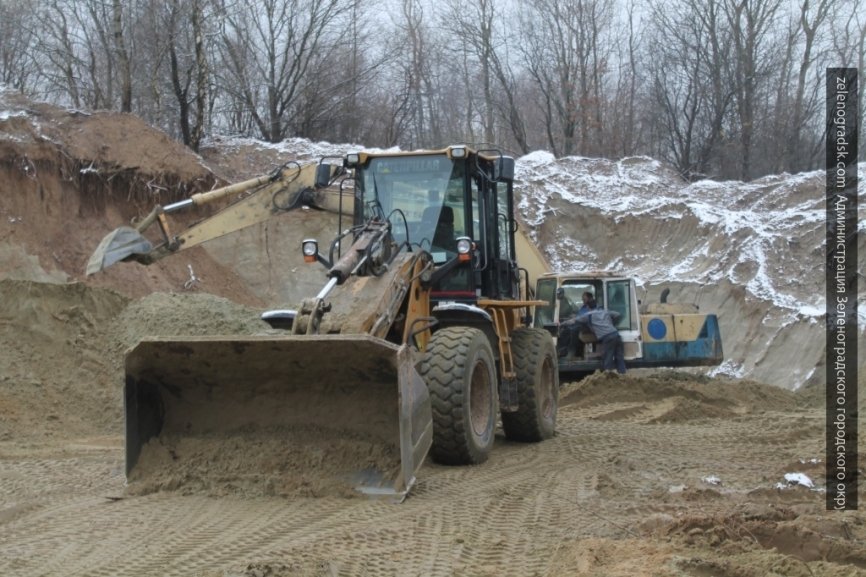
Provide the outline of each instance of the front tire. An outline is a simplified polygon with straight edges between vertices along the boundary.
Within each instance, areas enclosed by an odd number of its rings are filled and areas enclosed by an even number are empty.
[[[555,348],[549,333],[541,329],[529,328],[517,328],[512,335],[511,345],[517,379],[519,409],[515,412],[502,412],[502,424],[506,437],[510,440],[525,442],[539,442],[554,435],[558,408],[559,382],[558,366]]]
[[[420,367],[420,373],[428,387],[431,399],[433,419],[433,439],[431,454],[436,462],[448,465],[478,464],[487,460],[493,444],[497,409],[497,388],[496,367],[490,343],[482,331],[469,327],[451,327],[441,329],[432,335]]]

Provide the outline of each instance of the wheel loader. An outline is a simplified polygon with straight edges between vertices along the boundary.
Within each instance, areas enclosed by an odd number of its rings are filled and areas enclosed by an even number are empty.
[[[408,152],[352,152],[337,163],[288,164],[271,174],[154,209],[137,226],[117,228],[102,240],[86,269],[92,275],[123,260],[149,264],[193,246],[303,206],[335,207],[340,214],[351,210],[352,219],[325,248],[309,238],[298,247],[309,266],[323,266],[323,289],[289,309],[265,311],[261,317],[280,332],[261,336],[149,337],[130,350],[125,359],[126,474],[131,479],[154,474],[141,457],[152,445],[172,446],[171,459],[185,459],[177,439],[206,437],[232,440],[253,453],[264,438],[294,449],[315,443],[313,463],[340,483],[368,495],[401,500],[407,495],[428,452],[436,462],[451,465],[481,464],[489,457],[498,420],[507,439],[534,443],[551,437],[555,430],[559,384],[554,340],[546,330],[532,327],[531,308],[545,303],[529,299],[529,278],[516,262],[513,188],[514,160],[494,150],[477,150],[462,145],[436,150]],[[242,199],[180,232],[172,230],[172,214],[241,195]]]

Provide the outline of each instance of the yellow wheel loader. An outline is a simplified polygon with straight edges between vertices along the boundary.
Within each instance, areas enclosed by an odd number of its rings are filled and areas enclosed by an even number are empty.
[[[458,465],[484,463],[492,449],[498,416],[508,439],[534,443],[554,435],[559,387],[555,342],[546,330],[531,327],[531,308],[544,302],[528,300],[529,278],[516,262],[513,193],[514,160],[497,152],[454,146],[439,150],[398,153],[359,152],[346,155],[341,166],[326,163],[286,166],[270,175],[193,197],[189,200],[154,209],[138,226],[117,228],[104,239],[87,266],[91,274],[124,259],[147,263],[304,205],[324,206],[352,213],[352,224],[322,251],[314,238],[302,242],[304,261],[325,265],[323,289],[291,310],[266,311],[261,317],[282,333],[262,336],[218,336],[145,339],[130,351],[125,358],[126,468],[130,479],[157,473],[162,460],[142,458],[151,445],[171,446],[171,460],[185,459],[177,440],[208,437],[247,443],[251,453],[266,442],[310,450],[303,463],[362,493],[400,500],[408,493],[428,452],[440,463]],[[174,236],[169,217],[173,213],[243,192],[244,199]],[[156,223],[158,239],[150,240],[143,234]],[[329,195],[337,183],[342,194]]]

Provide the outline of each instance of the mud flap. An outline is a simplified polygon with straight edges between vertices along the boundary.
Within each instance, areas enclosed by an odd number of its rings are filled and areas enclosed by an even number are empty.
[[[432,420],[429,393],[415,366],[415,350],[367,335],[284,336],[270,337],[190,337],[142,340],[126,357],[125,409],[126,413],[126,470],[131,483],[160,473],[159,469],[189,459],[204,463],[196,473],[207,474],[226,458],[215,453],[227,445],[246,458],[243,473],[246,477],[302,474],[311,478],[325,477],[366,494],[402,500],[410,489],[432,443]],[[189,450],[180,442],[187,438],[205,439],[217,448],[206,457]],[[154,447],[170,451],[171,459],[145,458],[145,453]],[[187,478],[191,473],[187,469],[180,477]]]

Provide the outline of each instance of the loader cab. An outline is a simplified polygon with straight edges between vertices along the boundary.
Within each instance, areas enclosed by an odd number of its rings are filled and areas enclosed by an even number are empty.
[[[538,279],[536,287],[536,297],[548,304],[536,307],[534,323],[536,327],[548,330],[556,338],[559,324],[576,314],[582,305],[582,296],[585,291],[592,294],[599,306],[618,313],[620,317],[616,325],[623,339],[626,359],[640,358],[642,354],[641,325],[634,279],[605,272],[548,274]],[[586,354],[587,360],[595,352],[592,347],[587,347]]]
[[[347,155],[345,165],[354,171],[354,225],[361,226],[372,219],[390,221],[395,241],[407,250],[423,250],[430,253],[436,268],[445,270],[433,287],[431,296],[434,300],[473,303],[480,297],[496,299],[515,299],[519,297],[518,278],[514,241],[513,196],[514,160],[499,154],[485,154],[463,146],[453,146],[443,150],[401,153],[356,153]]]

